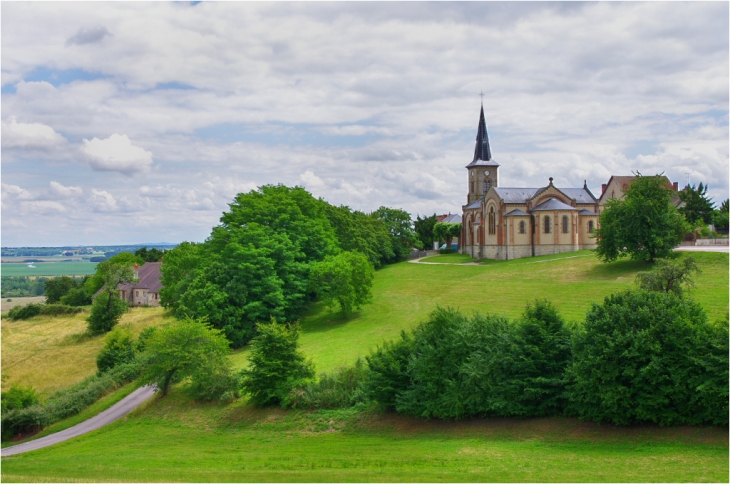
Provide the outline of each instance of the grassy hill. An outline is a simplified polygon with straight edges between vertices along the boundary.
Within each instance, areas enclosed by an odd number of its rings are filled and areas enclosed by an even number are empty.
[[[127,481],[660,481],[727,481],[728,472],[728,429],[648,426],[621,428],[562,418],[534,419],[489,419],[454,422],[427,421],[370,410],[311,411],[255,410],[241,400],[229,405],[193,403],[175,387],[167,398],[154,400],[111,426],[49,448],[2,460],[2,480],[10,481],[122,480]],[[648,267],[628,260],[604,265],[587,252],[475,265],[439,265],[400,263],[377,271],[374,287],[374,302],[346,321],[317,304],[302,320],[302,350],[313,359],[319,372],[368,354],[371,348],[418,324],[438,305],[518,317],[527,302],[539,297],[551,300],[568,320],[580,322],[593,302],[600,302],[606,295],[632,286],[637,272]],[[44,370],[42,361],[75,361],[80,373],[94,371],[93,359],[102,342],[81,341],[77,336],[84,329],[83,317],[10,323],[3,321],[3,371],[19,371],[23,365],[13,361],[23,355],[30,364],[25,377],[39,382],[53,380],[33,375]],[[728,253],[693,253],[703,271],[692,294],[715,320],[728,312]],[[136,324],[135,331],[169,318],[161,309],[136,309],[126,315],[122,324]],[[231,356],[237,366],[245,365],[245,350]]]

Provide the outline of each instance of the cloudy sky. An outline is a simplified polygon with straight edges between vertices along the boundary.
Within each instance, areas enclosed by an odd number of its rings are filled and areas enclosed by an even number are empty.
[[[2,246],[23,246],[204,241],[235,194],[265,184],[301,185],[330,202],[369,212],[383,205],[403,208],[414,214],[459,212],[466,199],[466,165],[472,160],[482,91],[493,156],[500,165],[500,186],[540,187],[553,175],[558,186],[582,186],[585,179],[596,196],[611,175],[666,173],[672,181],[710,184],[710,193],[717,202],[728,198],[728,3],[415,3],[171,3],[3,2],[1,7],[2,125]]]

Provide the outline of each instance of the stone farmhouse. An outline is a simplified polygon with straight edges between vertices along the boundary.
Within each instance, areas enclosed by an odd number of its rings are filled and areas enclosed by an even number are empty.
[[[143,266],[139,267],[136,263],[134,267],[135,273],[135,278],[139,280],[137,284],[129,283],[119,284],[120,298],[127,301],[130,306],[160,306],[159,291],[162,287],[161,280],[161,268],[162,262],[146,262]]]
[[[463,206],[461,252],[478,259],[484,258],[504,260],[596,248],[592,233],[598,225],[599,202],[584,183],[584,187],[561,188],[554,186],[552,176],[546,186],[535,188],[517,188],[499,187],[499,165],[492,158],[482,105],[480,116],[474,158],[467,166],[468,182],[467,204]]]
[[[602,192],[598,202],[598,208],[599,214],[603,211],[605,204],[611,199],[623,199],[626,191],[631,184],[637,177],[633,175],[631,176],[611,176],[609,180],[606,184],[602,184]],[[678,182],[672,183],[666,176],[662,176],[665,186],[672,191],[672,203],[678,208],[684,205],[678,195]]]

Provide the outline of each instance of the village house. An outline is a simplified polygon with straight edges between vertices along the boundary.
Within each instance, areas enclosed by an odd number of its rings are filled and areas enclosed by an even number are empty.
[[[124,283],[119,285],[120,298],[128,302],[130,306],[160,306],[159,292],[162,287],[161,280],[161,268],[162,262],[147,262],[142,266],[134,265],[135,277],[138,281],[136,284],[132,283]]]

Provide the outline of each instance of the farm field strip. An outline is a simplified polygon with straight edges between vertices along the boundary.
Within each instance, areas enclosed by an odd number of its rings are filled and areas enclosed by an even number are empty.
[[[39,262],[33,263],[35,268],[28,267],[27,263],[4,263],[0,264],[1,276],[60,276],[65,275],[69,276],[78,275],[90,275],[95,273],[97,263],[86,261],[72,261],[68,262],[62,261],[54,262]]]

